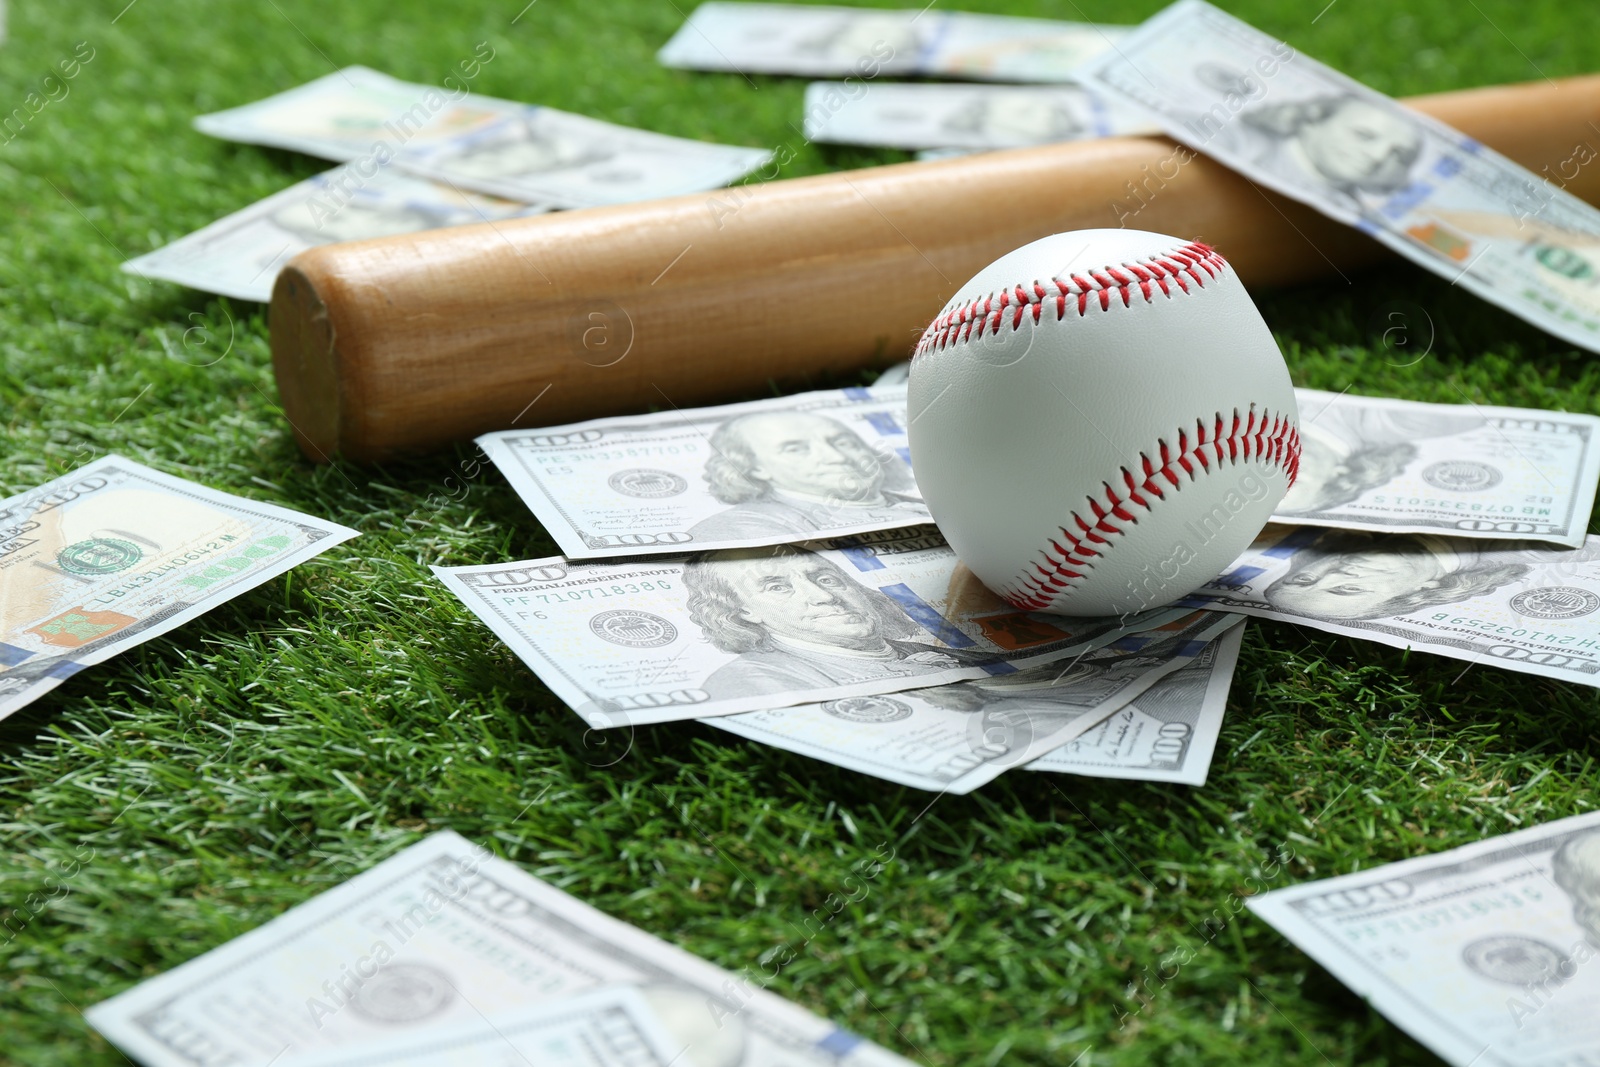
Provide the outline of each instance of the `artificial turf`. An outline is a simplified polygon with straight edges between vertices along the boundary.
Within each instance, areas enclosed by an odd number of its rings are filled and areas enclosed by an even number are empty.
[[[162,638],[90,670],[0,725],[0,1062],[84,1066],[125,1062],[81,1020],[80,1009],[247,931],[439,828],[453,828],[615,915],[736,971],[786,942],[859,861],[890,845],[896,855],[865,898],[828,922],[770,987],[921,1064],[1412,1064],[1434,1059],[1240,906],[1252,875],[1280,886],[1448,848],[1593,808],[1600,705],[1594,690],[1251,620],[1210,782],[1198,789],[1014,772],[970,796],[939,799],[686,723],[595,735],[431,578],[428,567],[554,554],[553,543],[491,468],[470,477],[471,446],[405,464],[312,466],[299,455],[275,403],[263,309],[124,275],[117,265],[328,166],[306,157],[215,141],[190,130],[192,115],[254,100],[354,63],[435,84],[483,40],[496,50],[474,88],[669,133],[793,151],[786,176],[905,159],[903,153],[807,146],[796,132],[804,80],[666,71],[652,56],[683,20],[688,0],[202,3],[198,0],[21,0],[0,53],[0,114],[9,113],[84,41],[94,56],[0,151],[0,495],[23,490],[112,450],[181,476],[346,523],[364,535]],[[1390,265],[1370,275],[1257,296],[1299,385],[1420,399],[1595,411],[1600,364],[1416,268]],[[1592,12],[1555,0],[1252,0],[1224,6],[1317,58],[1394,95],[1600,70]],[[1131,23],[1160,2],[963,2],[966,9]],[[1411,347],[1395,347],[1393,310],[1409,316]]]

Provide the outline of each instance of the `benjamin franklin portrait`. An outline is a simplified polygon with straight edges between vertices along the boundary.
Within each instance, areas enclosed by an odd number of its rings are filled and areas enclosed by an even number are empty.
[[[483,181],[513,181],[523,177],[582,169],[614,160],[616,154],[614,148],[594,142],[592,138],[572,137],[540,124],[538,113],[513,117],[467,139],[461,148],[439,157],[435,162],[448,167],[451,172]],[[611,181],[636,181],[642,176],[631,170],[609,176]],[[595,180],[602,180],[604,176],[592,175]]]
[[[1484,558],[1473,543],[1424,535],[1373,534],[1336,530],[1323,534],[1314,545],[1295,552],[1288,571],[1263,592],[1268,604],[1276,610],[1326,620],[1368,620],[1404,615],[1427,608],[1467,601],[1522,579],[1530,572],[1527,565]]]
[[[963,665],[963,654],[928,643],[928,635],[888,595],[861,584],[820,554],[790,546],[705,553],[691,558],[684,571],[689,615],[712,645],[739,658],[713,672],[701,686],[715,699],[806,690],[886,679],[908,679]]]
[[[1568,895],[1572,902],[1574,919],[1585,932],[1587,940],[1596,948],[1600,948],[1600,830],[1591,830],[1565,840],[1552,859],[1552,876],[1557,885]]]
[[[986,146],[1003,147],[1019,147],[1082,138],[1089,132],[1071,108],[1047,95],[1027,90],[979,92],[967,103],[952,111],[941,125],[942,130],[963,144],[975,141]]]
[[[422,231],[448,225],[450,221],[447,213],[418,206],[352,199],[318,216],[305,201],[291,203],[273,213],[269,220],[280,229],[311,247],[340,242],[361,240]]]
[[[916,491],[908,468],[895,456],[873,448],[846,425],[828,416],[794,412],[765,412],[738,416],[723,423],[709,438],[712,454],[702,474],[713,497],[732,506],[697,523],[689,532],[699,542],[768,539],[800,540],[820,533],[883,523],[906,525],[929,521],[929,515]]]
[[[1300,429],[1303,451],[1297,480],[1275,510],[1278,515],[1309,516],[1339,508],[1397,478],[1418,455],[1417,440],[1448,436],[1480,428],[1485,418],[1468,407],[1457,412],[1408,410],[1355,403],[1341,403],[1335,399],[1303,421]]]
[[[794,41],[793,50],[796,55],[841,66],[873,58],[915,56],[920,48],[917,28],[904,11],[880,12],[861,11],[844,13],[821,24],[809,26],[805,36]]]
[[[1337,95],[1257,108],[1241,114],[1244,125],[1284,144],[1286,156],[1307,174],[1352,197],[1357,193],[1387,195],[1398,191],[1410,183],[1410,171],[1421,153],[1422,139],[1415,126],[1393,110],[1352,95]]]
[[[1363,199],[1386,198],[1411,184],[1412,170],[1422,154],[1423,140],[1420,129],[1396,109],[1349,94],[1335,94],[1299,100],[1246,107],[1218,123],[1219,109],[1189,120],[1191,128],[1211,130],[1217,145],[1237,154],[1246,164],[1287,182],[1291,186],[1316,190],[1334,202],[1359,213],[1367,210]],[[1196,79],[1204,86],[1218,90],[1216,71],[1196,70]]]

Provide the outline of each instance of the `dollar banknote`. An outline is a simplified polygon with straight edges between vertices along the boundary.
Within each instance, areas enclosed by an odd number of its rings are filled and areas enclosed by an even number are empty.
[[[910,466],[903,365],[889,369],[873,388],[820,392],[738,405],[598,420],[572,425],[485,435],[479,443],[569,558],[595,558],[782,543],[929,521]],[[1423,403],[1298,389],[1304,451],[1296,484],[1280,506],[1277,522],[1392,532],[1440,532],[1455,537],[1582,544],[1600,475],[1600,418],[1528,409]]]
[[[477,441],[569,558],[594,558],[793,542],[825,536],[909,526],[932,521],[910,474],[904,387],[883,390],[851,389],[816,392],[727,406],[606,419],[536,430],[494,432]]]
[[[825,76],[850,75],[866,80],[883,75],[932,75],[984,80],[1048,83],[1066,81],[1074,67],[1109,47],[1127,31],[1125,27],[943,11],[929,5],[920,9],[880,10],[805,5],[713,2],[700,4],[657,56],[665,66],[707,70]]]
[[[356,535],[353,529],[225,493],[161,473],[117,455],[109,455],[39,487],[0,501],[0,718],[13,713],[82,670],[162,634]]]
[[[1365,232],[1413,261],[1574,345],[1600,351],[1600,211],[1463,134],[1351,80],[1200,0],[1179,0],[1075,72],[1081,84],[1139,107],[1182,145],[1167,162],[1130,177],[1127,196],[1110,205],[1119,225],[1138,227],[1140,214],[1197,149],[1253,180]]]
[[[1238,617],[1202,611],[1062,661],[962,683],[712,718],[704,722],[743,737],[908,786],[962,795],[1088,731],[1120,708],[1182,673],[1220,639],[1216,635],[1241,629]]]
[[[1069,85],[1015,87],[1002,85],[872,82],[817,82],[806,88],[804,130],[808,140],[911,149],[998,149],[1111,136],[1160,132],[1144,115],[1081,87]]]
[[[280,268],[300,252],[315,246],[523,216],[551,210],[550,205],[524,203],[468,192],[391,167],[380,167],[367,178],[349,163],[299,183],[145,255],[123,263],[123,269],[138,276],[171,281],[203,291],[264,303],[269,301]]]
[[[440,832],[250,932],[87,1010],[89,1023],[145,1067],[272,1063],[365,1064],[566,1063],[510,1056],[505,1045],[475,1045],[482,1058],[464,1058],[474,1026],[521,1018],[513,1048],[565,1036],[595,1038],[583,1067],[698,1065],[721,1067],[889,1067],[906,1061],[763,990],[793,954],[767,953],[733,974],[612,918],[451,832]],[[842,893],[868,892],[884,864],[875,858],[844,878]],[[404,1038],[417,1059],[377,1060]],[[873,855],[892,862],[893,849]]]
[[[1600,1042],[1600,902],[1600,813],[1588,813],[1481,841],[1453,850],[1263,894],[1250,899],[1247,906],[1388,1018],[1455,1067],[1577,1067],[1594,1062]]]
[[[1027,765],[1028,769],[1099,777],[1205,785],[1220,729],[1245,627],[1237,625],[1208,643],[1197,656],[1156,680],[1148,689],[1083,733]]]
[[[1282,620],[1386,644],[1591,686],[1600,686],[1600,540],[1592,536],[1578,549],[1547,549],[1518,544],[1447,537],[1269,526],[1258,541],[1225,573],[1180,603]]]
[[[487,566],[433,568],[446,585],[562,699],[596,729],[713,716],[884,693],[998,675],[1077,654],[1186,614],[1167,608],[1121,618],[1073,618],[1016,612],[976,580],[931,526],[802,544],[716,551],[687,556],[578,563],[557,557]]]
[[[294,150],[353,164],[357,175],[368,176],[389,163],[454,186],[520,201],[576,207],[618,203],[699,191],[725,185],[762,165],[770,154],[763,150],[713,144],[634,129],[552,109],[470,94],[458,78],[451,89],[408,83],[363,67],[348,67],[294,89],[248,105],[195,118],[196,129],[215,137]]]
[[[1280,523],[1502,539],[1527,538],[1577,547],[1583,544],[1600,474],[1600,418],[1589,415],[1472,405],[1432,404],[1296,389],[1303,451],[1298,479],[1273,516]]]
[[[683,1043],[674,1039],[657,1019],[643,993],[636,986],[612,985],[587,993],[555,999],[535,1007],[512,1010],[456,1025],[430,1027],[418,1034],[397,1033],[395,1037],[305,1056],[294,1056],[293,1067],[548,1067],[683,1067],[688,1061]]]

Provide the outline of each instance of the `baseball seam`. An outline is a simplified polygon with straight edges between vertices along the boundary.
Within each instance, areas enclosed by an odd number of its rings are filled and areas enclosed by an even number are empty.
[[[1256,410],[1254,404],[1243,418],[1235,408],[1230,422],[1220,411],[1209,428],[1203,418],[1196,420],[1192,434],[1186,427],[1178,429],[1176,450],[1165,439],[1157,441],[1156,457],[1141,452],[1136,466],[1143,476],[1124,466],[1120,471],[1121,490],[1104,481],[1101,494],[1087,496],[1087,512],[1073,511],[1058,538],[1050,536],[1035,562],[1007,586],[996,589],[1009,603],[1022,610],[1041,610],[1070,594],[1115,543],[1110,537],[1125,533],[1125,526],[1136,525],[1139,519],[1130,504],[1151,512],[1153,502],[1181,489],[1186,474],[1188,482],[1196,481],[1200,473],[1253,461],[1286,471],[1290,487],[1297,477],[1301,446],[1294,420],[1285,415]]]
[[[1187,296],[1191,284],[1198,288],[1220,275],[1228,263],[1208,245],[1194,242],[1169,252],[1094,270],[1068,273],[1044,283],[1018,284],[947,309],[929,325],[916,345],[912,358],[1001,331],[1007,317],[1014,332],[1027,316],[1039,324],[1047,306],[1054,306],[1055,321],[1061,321],[1073,304],[1082,318],[1094,303],[1104,312],[1112,308],[1114,294],[1125,308],[1131,306],[1135,291],[1151,304],[1157,289],[1170,300],[1174,286]]]

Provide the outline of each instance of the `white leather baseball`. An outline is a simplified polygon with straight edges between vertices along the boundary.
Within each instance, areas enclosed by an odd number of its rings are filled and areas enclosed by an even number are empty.
[[[1296,402],[1282,354],[1237,276],[1221,256],[1204,245],[1141,230],[1101,229],[1059,234],[1028,244],[998,259],[962,286],[919,341],[910,370],[909,433],[913,469],[932,515],[959,557],[981,581],[1018,608],[1069,615],[1120,614],[1167,604],[1211,580],[1256,537],[1294,479],[1300,452]]]

